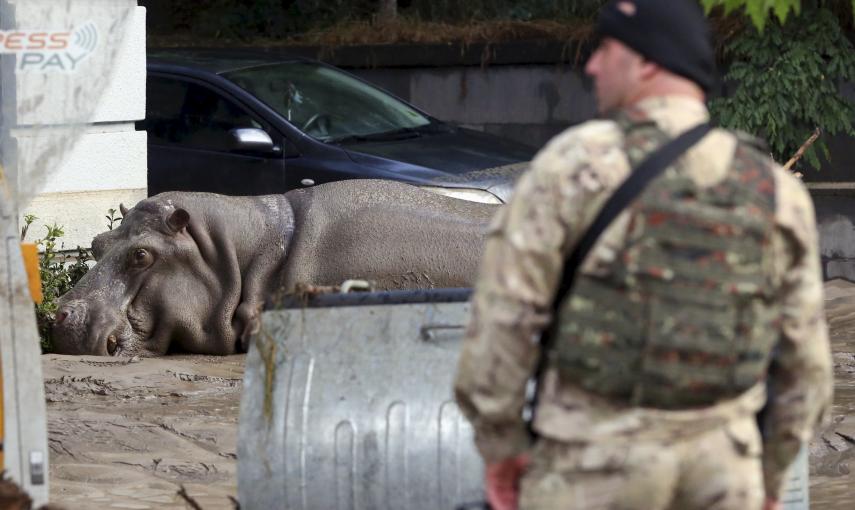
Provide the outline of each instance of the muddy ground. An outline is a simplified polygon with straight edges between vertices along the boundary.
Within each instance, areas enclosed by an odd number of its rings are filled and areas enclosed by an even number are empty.
[[[108,358],[48,355],[43,357],[49,428],[51,500],[70,510],[125,509],[189,509],[176,493],[181,483],[205,510],[234,508],[228,496],[236,497],[236,443],[240,393],[243,374],[244,356],[213,357],[184,355],[158,359],[112,361]]]
[[[229,497],[236,497],[236,439],[244,356],[215,357],[186,355],[155,359],[113,361],[107,358],[46,355],[43,359],[49,419],[49,441],[51,452],[51,499],[70,510],[125,509],[189,509],[177,494],[180,484],[206,510],[235,508]],[[855,498],[855,411],[855,284],[837,280],[826,284],[828,314],[835,359],[836,395],[832,421],[811,444],[811,506],[812,510],[851,509]]]
[[[855,464],[855,284],[842,280],[835,280],[826,283],[826,312],[828,319],[834,359],[835,379],[835,395],[831,423],[810,444],[811,496],[811,509],[851,509],[855,504]]]

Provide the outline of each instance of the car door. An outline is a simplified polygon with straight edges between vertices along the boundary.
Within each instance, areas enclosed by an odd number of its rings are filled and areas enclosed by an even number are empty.
[[[288,143],[276,131],[225,94],[198,81],[175,76],[149,74],[147,85],[147,106],[146,119],[142,124],[148,133],[148,191],[150,196],[165,191],[202,191],[233,195],[251,195],[284,192],[286,188],[284,170],[283,145]],[[276,150],[266,151],[236,150],[232,130],[240,128],[263,129],[272,138]]]

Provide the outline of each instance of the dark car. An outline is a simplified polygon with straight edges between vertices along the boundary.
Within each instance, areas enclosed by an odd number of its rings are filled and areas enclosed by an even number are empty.
[[[363,80],[331,66],[306,58],[284,58],[253,51],[205,50],[163,50],[148,54],[147,116],[137,127],[148,131],[148,191],[150,195],[172,190],[213,192],[235,195],[248,195],[276,193],[330,181],[358,178],[394,179],[428,187],[461,198],[485,202],[507,201],[513,181],[526,165],[515,164],[532,159],[534,149],[509,140],[444,123]]]

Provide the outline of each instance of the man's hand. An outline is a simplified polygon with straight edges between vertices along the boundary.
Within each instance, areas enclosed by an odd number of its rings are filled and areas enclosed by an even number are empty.
[[[493,510],[516,510],[518,506],[519,494],[519,481],[529,461],[527,456],[521,455],[503,461],[486,465],[486,492],[487,498]],[[776,507],[771,510],[781,510]]]
[[[767,497],[763,506],[763,510],[783,510],[783,507],[781,503],[778,499],[774,498]]]

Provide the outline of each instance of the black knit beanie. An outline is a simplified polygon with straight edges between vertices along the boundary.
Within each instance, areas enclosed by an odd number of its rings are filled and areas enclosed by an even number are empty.
[[[714,86],[715,64],[710,30],[702,10],[696,0],[613,0],[601,9],[597,26],[598,35],[617,39],[649,60],[674,73],[694,81],[707,93]]]

